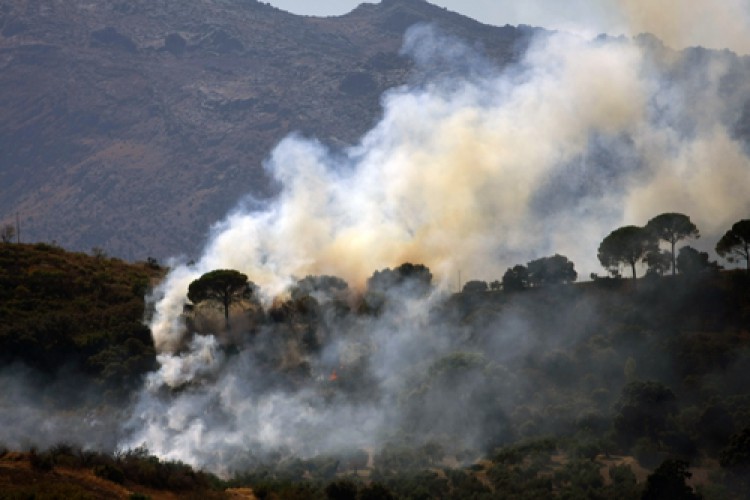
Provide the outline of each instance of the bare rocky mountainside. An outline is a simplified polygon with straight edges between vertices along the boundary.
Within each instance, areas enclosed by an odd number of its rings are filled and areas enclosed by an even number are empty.
[[[97,246],[109,254],[133,260],[194,252],[202,243],[210,225],[247,194],[262,198],[274,192],[261,163],[276,143],[294,130],[334,145],[352,144],[378,118],[382,91],[409,82],[413,63],[399,54],[405,29],[417,22],[432,22],[480,47],[499,64],[511,60],[529,29],[487,26],[420,0],[385,0],[378,4],[365,4],[342,17],[316,18],[292,15],[255,0],[0,0],[0,223],[12,223],[19,212],[23,240],[54,242],[72,249],[87,250]]]

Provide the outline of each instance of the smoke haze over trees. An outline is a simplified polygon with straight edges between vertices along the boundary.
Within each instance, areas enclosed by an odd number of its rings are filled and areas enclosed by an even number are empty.
[[[73,284],[102,297],[77,300],[70,282],[50,264],[19,265],[5,258],[8,330],[2,331],[4,343],[22,342],[44,362],[60,352],[87,352],[69,368],[61,361],[51,372],[61,386],[74,387],[79,371],[90,370],[96,385],[120,379],[131,381],[126,402],[104,417],[94,412],[67,436],[78,444],[124,451],[147,445],[150,453],[228,476],[244,470],[271,478],[332,480],[373,460],[372,479],[408,497],[404,473],[421,474],[419,484],[437,497],[448,497],[451,489],[581,493],[575,488],[638,490],[622,463],[608,463],[612,484],[604,484],[598,465],[611,453],[632,458],[653,472],[647,492],[682,489],[687,463],[664,459],[722,460],[726,491],[742,491],[748,407],[748,282],[744,272],[721,272],[705,250],[748,258],[743,228],[750,210],[750,169],[743,111],[750,96],[747,58],[699,49],[674,52],[647,35],[631,40],[526,30],[510,64],[497,65],[488,52],[435,25],[418,23],[407,30],[399,57],[414,67],[408,82],[381,95],[382,115],[362,137],[347,146],[299,133],[287,136],[271,152],[264,167],[278,194],[265,202],[248,197],[212,227],[205,248],[197,259],[173,258],[163,279],[148,293],[145,315],[154,345],[133,342],[146,328],[134,332],[101,314],[92,315],[94,331],[82,333],[61,314],[14,331],[16,315],[25,318],[41,302],[36,293],[70,300],[75,311],[98,299],[133,312],[132,294],[145,292],[143,281],[114,281],[116,265],[100,251],[79,266],[87,279]],[[34,435],[22,416],[55,407],[47,397],[30,398],[23,366],[3,367],[0,379],[17,389],[1,400],[8,419],[1,438],[23,448],[22,437]],[[91,43],[131,54],[139,49],[117,32],[102,27]],[[242,41],[217,32],[202,41],[212,50],[230,54],[244,51]],[[118,422],[109,442],[92,444],[86,425]],[[373,87],[366,75],[349,76],[341,92],[352,94]],[[603,267],[617,276],[624,267],[634,279],[598,278],[589,283],[573,283]],[[464,294],[450,294],[458,273],[471,277]],[[50,411],[51,428],[64,428],[68,420]],[[459,468],[473,464],[481,469],[485,482]],[[186,48],[172,36],[169,48],[177,58]],[[387,26],[400,30],[409,17],[394,16]],[[419,5],[423,2],[389,1],[379,8]],[[329,491],[352,492],[350,485],[333,482]],[[676,243],[699,233],[702,237],[677,250]],[[671,244],[669,257],[658,249],[659,238]],[[217,292],[218,277],[229,275],[230,284]],[[644,262],[657,271],[642,280]],[[659,277],[669,266],[680,273]]]

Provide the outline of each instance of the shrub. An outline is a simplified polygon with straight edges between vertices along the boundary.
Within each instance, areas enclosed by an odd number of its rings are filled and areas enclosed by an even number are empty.
[[[98,465],[93,468],[93,472],[96,476],[109,481],[119,484],[124,484],[125,478],[123,471],[119,468],[115,466],[107,464]]]
[[[36,449],[31,449],[29,456],[30,464],[33,469],[40,472],[48,472],[52,470],[54,466],[53,457],[48,453],[37,453]]]

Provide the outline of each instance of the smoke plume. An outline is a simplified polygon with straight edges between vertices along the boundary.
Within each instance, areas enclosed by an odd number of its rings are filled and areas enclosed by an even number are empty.
[[[674,53],[645,37],[633,41],[602,39],[590,41],[563,34],[540,33],[517,64],[499,67],[481,54],[425,25],[409,30],[403,49],[416,63],[414,83],[384,94],[382,119],[357,144],[339,151],[311,138],[293,135],[280,142],[265,164],[280,189],[278,197],[267,203],[244,203],[213,228],[203,255],[193,264],[176,264],[152,298],[155,312],[151,326],[162,369],[151,375],[128,425],[129,437],[121,446],[146,445],[158,455],[221,471],[237,468],[271,451],[310,456],[351,446],[378,447],[403,422],[421,422],[422,441],[449,435],[457,447],[480,447],[478,432],[487,437],[487,422],[502,422],[524,382],[512,379],[514,363],[546,340],[526,336],[528,319],[510,313],[491,316],[477,335],[493,331],[494,337],[476,342],[483,354],[457,355],[454,351],[471,329],[455,318],[436,317],[458,271],[468,278],[498,280],[507,267],[558,252],[572,259],[581,275],[600,270],[595,253],[603,237],[622,224],[642,224],[661,212],[681,211],[691,216],[709,242],[749,211],[750,163],[743,143],[735,134],[737,103],[748,95],[745,60],[724,54],[701,58],[692,52]],[[294,324],[265,324],[232,355],[225,355],[215,336],[191,336],[182,315],[189,283],[210,269],[228,268],[243,271],[263,290],[266,306],[298,279],[308,275],[339,275],[360,291],[373,271],[404,262],[425,263],[440,285],[425,297],[394,290],[381,314],[374,316],[326,316],[312,336],[319,347],[313,354],[301,347]],[[456,366],[462,367],[462,377],[447,376],[438,393],[423,374],[439,377]],[[452,406],[441,399],[481,394]],[[417,395],[424,404],[421,410],[402,403]],[[493,394],[482,393],[489,377],[496,382]],[[356,390],[346,391],[343,380],[357,380]],[[503,428],[491,432],[502,440]]]
[[[667,45],[677,48],[692,46],[701,46],[717,49],[729,49],[745,55],[750,54],[750,33],[748,29],[750,22],[750,5],[743,0],[728,0],[720,2],[713,2],[709,0],[691,0],[687,1],[673,0],[654,2],[646,0],[619,0],[618,3],[624,13],[633,33],[651,33],[663,40]]]

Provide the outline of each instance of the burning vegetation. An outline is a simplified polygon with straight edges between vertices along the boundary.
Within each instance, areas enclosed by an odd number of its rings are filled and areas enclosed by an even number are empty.
[[[433,498],[564,495],[633,498],[668,484],[690,494],[696,489],[709,497],[741,495],[747,486],[746,440],[749,402],[743,376],[750,353],[746,328],[750,285],[746,272],[680,267],[676,276],[653,273],[641,279],[602,278],[586,283],[537,282],[525,287],[448,294],[438,291],[426,266],[408,264],[375,272],[363,291],[352,290],[341,278],[308,275],[265,308],[252,294],[242,294],[231,304],[229,330],[224,330],[223,300],[208,297],[184,314],[190,340],[174,353],[158,355],[159,371],[143,371],[147,387],[132,405],[93,397],[73,412],[98,410],[117,427],[121,450],[138,443],[150,447],[108,457],[83,450],[98,446],[82,424],[79,434],[63,431],[59,400],[15,400],[14,415],[20,406],[46,408],[46,424],[60,429],[57,439],[77,442],[32,455],[33,476],[42,481],[52,472],[74,476],[77,469],[122,486],[124,491],[172,491],[178,480],[132,476],[157,454],[182,482],[198,480],[174,459],[220,473],[226,480],[200,476],[205,493],[220,496],[226,488],[252,487],[258,497],[286,498],[292,495],[337,498],[337,490],[377,498],[408,498],[423,494]],[[14,448],[24,447],[12,435],[34,441],[20,421],[7,421],[3,441]],[[17,468],[27,460],[5,452],[0,464],[0,477],[26,477]],[[219,326],[215,336],[190,329],[204,314]],[[70,479],[65,491],[90,488],[85,481]],[[64,372],[55,372],[58,387],[67,387]],[[64,269],[66,254],[49,249]],[[262,297],[262,289],[245,282],[244,288]],[[6,244],[5,251],[41,250]],[[116,421],[130,414],[127,424]]]

